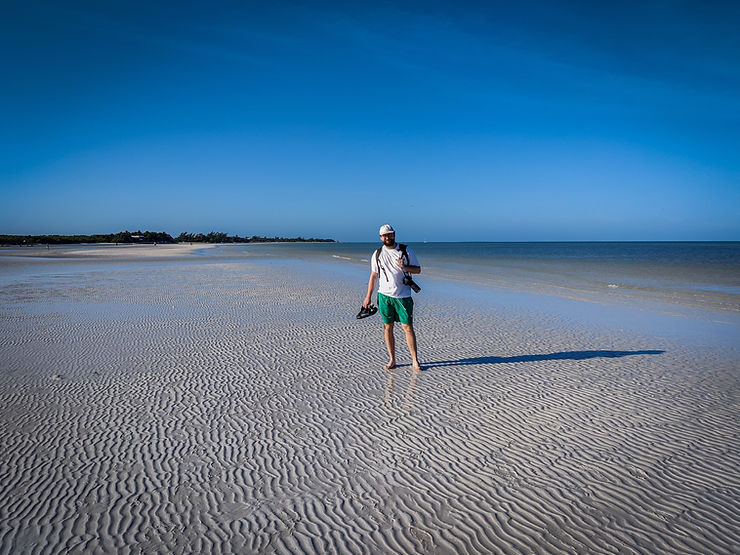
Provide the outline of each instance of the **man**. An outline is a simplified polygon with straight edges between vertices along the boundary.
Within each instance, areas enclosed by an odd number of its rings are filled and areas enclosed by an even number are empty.
[[[413,326],[413,300],[410,286],[404,283],[405,274],[421,274],[421,268],[413,251],[406,246],[406,256],[404,257],[399,244],[395,240],[395,231],[390,225],[386,224],[379,229],[380,238],[383,244],[378,255],[374,252],[371,258],[371,272],[366,296],[362,307],[369,307],[376,283],[379,283],[378,306],[384,325],[384,337],[390,360],[385,367],[388,371],[396,367],[394,323],[400,322],[405,333],[407,343],[412,359],[412,366],[415,371],[422,371],[418,358],[416,338]]]

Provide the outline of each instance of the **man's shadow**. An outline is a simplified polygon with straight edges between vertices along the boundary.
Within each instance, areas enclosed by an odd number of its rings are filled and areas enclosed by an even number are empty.
[[[640,355],[655,355],[664,354],[664,350],[615,351],[602,350],[592,350],[588,351],[575,351],[541,354],[521,355],[508,357],[486,356],[424,363],[425,369],[440,367],[488,364],[501,364],[523,362],[531,362],[565,360],[584,360],[596,358],[619,358],[627,356]]]

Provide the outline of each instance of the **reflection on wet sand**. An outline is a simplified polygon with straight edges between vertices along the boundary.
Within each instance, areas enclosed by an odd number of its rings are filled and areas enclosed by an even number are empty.
[[[395,387],[396,369],[387,370],[388,374],[385,391],[385,409],[392,411],[401,399],[400,396],[396,396]],[[414,402],[416,394],[416,390],[420,372],[412,372],[410,379],[409,384],[403,399],[403,404],[400,411],[409,412],[414,408]]]

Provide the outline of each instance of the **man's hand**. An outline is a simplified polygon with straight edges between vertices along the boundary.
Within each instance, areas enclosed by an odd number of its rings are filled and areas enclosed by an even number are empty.
[[[397,260],[397,264],[401,269],[405,271],[405,267],[404,262],[402,257],[399,257]]]

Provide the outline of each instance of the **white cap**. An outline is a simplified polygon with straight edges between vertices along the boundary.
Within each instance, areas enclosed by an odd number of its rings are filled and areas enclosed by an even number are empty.
[[[384,225],[380,227],[379,234],[381,236],[386,234],[395,233],[395,231],[392,227],[392,226],[388,224],[384,224]]]

